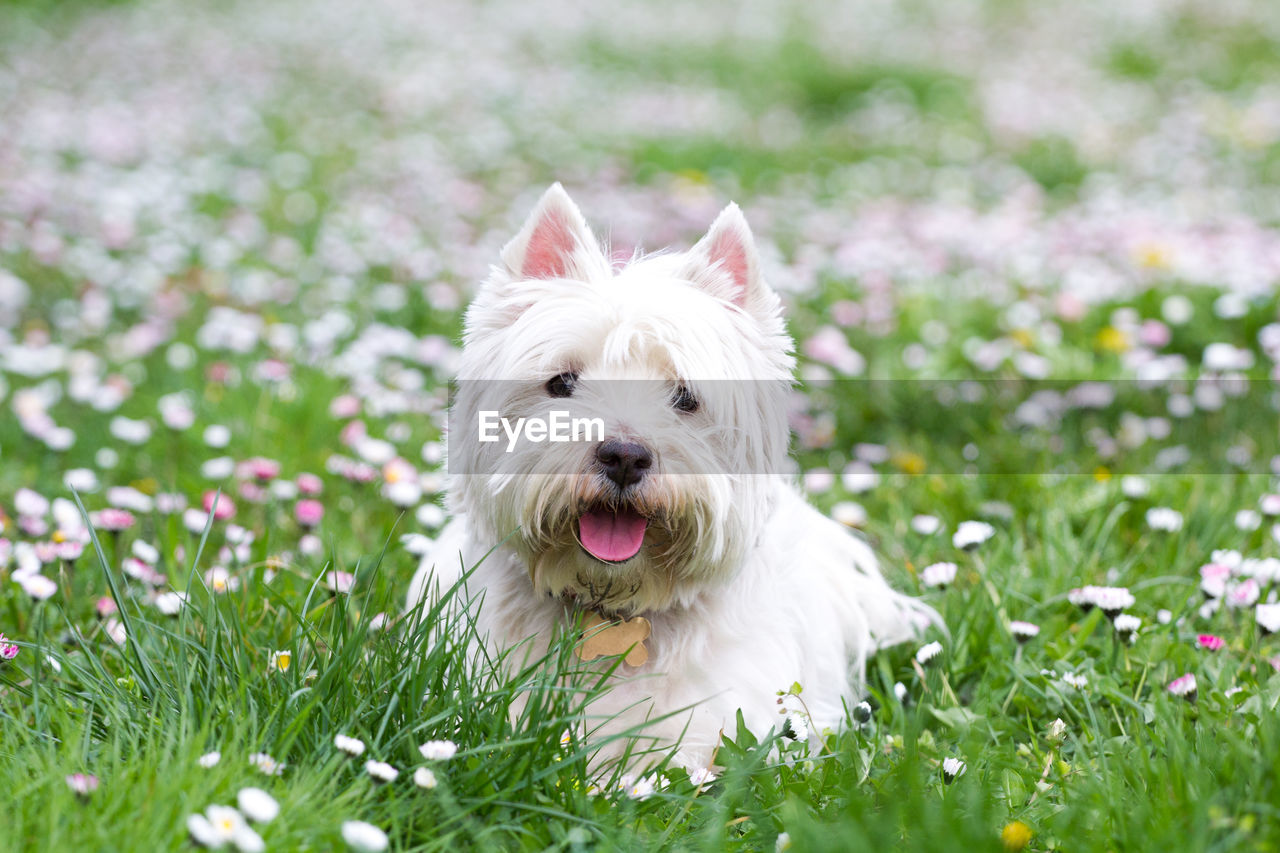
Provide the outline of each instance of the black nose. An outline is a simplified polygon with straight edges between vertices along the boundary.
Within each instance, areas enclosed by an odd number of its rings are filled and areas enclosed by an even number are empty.
[[[621,488],[625,488],[640,481],[652,464],[653,458],[651,452],[641,444],[611,439],[598,446],[596,456],[607,477]]]

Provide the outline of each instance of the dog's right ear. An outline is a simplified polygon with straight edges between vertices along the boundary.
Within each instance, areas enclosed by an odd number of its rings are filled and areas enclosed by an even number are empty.
[[[600,267],[608,268],[599,245],[587,225],[583,216],[558,181],[546,191],[516,237],[506,244],[501,252],[502,261],[513,276],[519,279],[585,278],[589,272]]]

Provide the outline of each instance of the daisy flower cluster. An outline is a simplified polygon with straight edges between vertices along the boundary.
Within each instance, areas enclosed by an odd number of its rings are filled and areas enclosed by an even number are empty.
[[[191,840],[197,845],[209,849],[220,849],[228,845],[243,853],[260,853],[266,849],[266,842],[252,824],[263,826],[273,821],[280,814],[280,806],[268,792],[256,787],[246,787],[239,790],[236,798],[237,806],[210,805],[203,812],[190,815],[186,823]]]

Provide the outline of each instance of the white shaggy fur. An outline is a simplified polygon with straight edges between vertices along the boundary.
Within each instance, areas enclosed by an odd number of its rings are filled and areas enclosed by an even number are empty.
[[[680,740],[679,761],[689,767],[709,765],[722,730],[732,733],[739,708],[750,728],[763,734],[778,721],[776,692],[798,681],[814,726],[837,727],[862,678],[865,656],[879,647],[906,640],[937,617],[930,609],[888,587],[867,545],[808,505],[782,472],[788,445],[786,401],[794,364],[777,297],[762,279],[752,236],[737,206],[729,205],[693,250],[638,258],[614,270],[573,202],[558,184],[549,189],[469,307],[449,444],[451,521],[425,557],[408,594],[411,610],[434,588],[451,586],[464,566],[479,564],[467,586],[484,601],[477,615],[479,631],[497,649],[528,641],[536,654],[584,603],[609,616],[644,615],[652,625],[648,661],[640,667],[620,666],[612,689],[590,708],[593,722],[617,715],[597,732],[621,731],[666,714],[644,731],[665,746]],[[601,470],[594,443],[524,444],[512,452],[478,441],[473,426],[481,409],[523,416],[543,415],[568,401],[549,397],[544,383],[563,372],[577,376],[572,405],[606,422],[606,438],[641,443],[653,452],[653,466],[639,482],[621,488]],[[591,507],[629,506],[649,520],[640,552],[622,563],[606,563],[592,556],[578,540],[578,518]],[[696,412],[678,411],[670,404],[675,386],[689,388],[701,402]]]

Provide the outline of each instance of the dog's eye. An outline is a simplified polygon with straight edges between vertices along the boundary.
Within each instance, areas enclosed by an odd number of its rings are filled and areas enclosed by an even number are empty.
[[[687,386],[681,385],[676,388],[671,404],[676,410],[687,413],[692,413],[697,412],[700,406],[699,400]]]
[[[546,391],[551,397],[564,398],[572,396],[574,388],[578,378],[577,373],[565,372],[551,378],[545,384]]]

